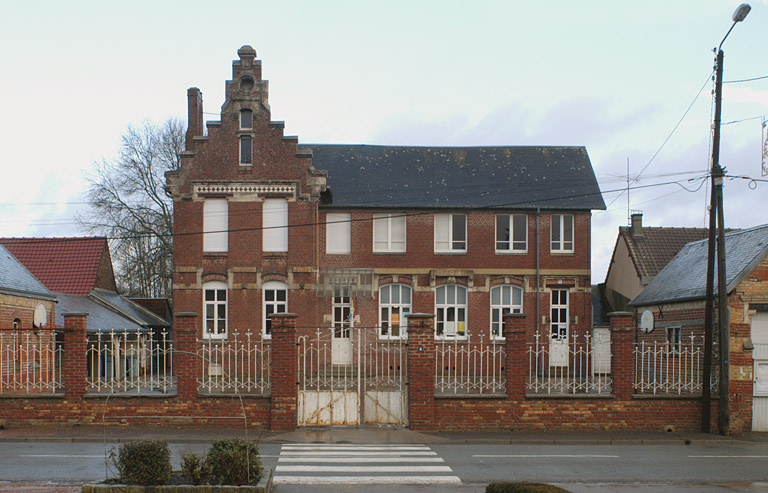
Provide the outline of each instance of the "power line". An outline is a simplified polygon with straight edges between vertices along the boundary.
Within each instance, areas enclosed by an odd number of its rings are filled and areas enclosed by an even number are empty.
[[[768,75],[764,76],[761,76],[752,78],[737,80],[727,81],[723,81],[723,84],[734,83],[738,83],[754,81],[768,78]]]

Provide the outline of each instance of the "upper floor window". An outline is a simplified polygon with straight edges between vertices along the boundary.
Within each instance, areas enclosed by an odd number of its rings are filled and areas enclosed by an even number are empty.
[[[253,128],[253,115],[252,110],[248,109],[242,109],[240,112],[240,129],[249,129]]]
[[[405,338],[407,323],[406,315],[411,313],[411,289],[408,285],[394,284],[390,284],[381,287],[379,291],[380,325],[380,336],[390,338]]]
[[[570,214],[553,214],[551,228],[551,252],[574,252],[574,216]]]
[[[218,281],[210,281],[203,284],[203,298],[205,318],[205,327],[203,336],[206,338],[225,338],[227,334],[227,287],[226,283]]]
[[[437,288],[435,294],[436,322],[436,335],[440,338],[466,338],[467,307],[467,291],[466,287],[458,285],[444,285]]]
[[[253,163],[252,150],[252,137],[248,136],[240,136],[240,158],[239,160],[240,164],[245,164],[249,165]]]
[[[262,215],[263,237],[263,252],[288,252],[288,203],[286,199],[278,198],[266,199],[263,204]]]
[[[466,251],[467,247],[467,218],[466,214],[457,214],[441,213],[435,214],[434,239],[434,247],[436,252]]]
[[[496,245],[495,247],[497,251],[504,251],[527,252],[527,216],[523,214],[498,214],[496,217]]]
[[[388,214],[375,213],[373,223],[374,237],[373,252],[406,252],[406,217]]]
[[[226,199],[205,199],[203,206],[203,252],[226,252],[228,249],[228,203]]]
[[[262,316],[263,324],[263,335],[266,337],[271,337],[272,318],[272,314],[277,313],[287,313],[287,295],[288,291],[285,283],[278,281],[269,281],[264,284],[263,289],[263,312]]]
[[[501,338],[505,337],[503,330],[503,315],[510,313],[522,313],[523,303],[523,289],[519,286],[502,285],[491,288],[491,336],[494,338]]]
[[[351,243],[350,238],[351,234],[350,213],[328,213],[326,216],[326,253],[331,254],[348,254],[351,250]]]

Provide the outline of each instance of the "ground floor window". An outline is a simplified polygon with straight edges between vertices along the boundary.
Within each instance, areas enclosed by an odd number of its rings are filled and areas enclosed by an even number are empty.
[[[522,313],[522,288],[518,286],[505,285],[502,285],[491,288],[491,334],[492,338],[504,338],[503,327],[503,315],[510,313]]]
[[[400,338],[405,337],[407,322],[406,315],[411,312],[411,289],[408,285],[395,284],[391,284],[380,287],[379,294],[380,322],[380,336],[385,337]]]
[[[466,338],[467,308],[467,288],[459,285],[445,285],[437,288],[435,293],[436,325],[436,335],[440,338]]]

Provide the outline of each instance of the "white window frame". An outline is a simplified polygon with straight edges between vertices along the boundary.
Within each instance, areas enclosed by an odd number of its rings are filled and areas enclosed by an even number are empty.
[[[406,230],[407,224],[405,215],[395,215],[388,213],[374,213],[373,218],[373,252],[406,252],[406,239],[407,235]]]
[[[462,213],[438,213],[434,215],[434,252],[467,252],[467,215]],[[463,231],[455,229],[455,218],[463,217]],[[459,236],[463,234],[463,239]]]
[[[228,252],[228,199],[220,198],[205,199],[203,206],[203,252]]]
[[[467,319],[468,305],[467,300],[468,294],[468,290],[465,286],[452,284],[438,286],[435,290],[435,335],[436,339],[447,340],[462,340],[467,338]]]
[[[270,198],[264,200],[262,208],[262,244],[263,252],[288,252],[288,212],[289,208],[288,201],[283,198]]]
[[[351,253],[351,217],[350,213],[326,213],[326,254],[347,254]]]
[[[511,313],[523,313],[523,291],[522,287],[514,285],[505,284],[492,287],[490,293],[490,307],[491,305],[490,330],[491,338],[499,340],[503,340],[506,336],[503,332],[504,314]],[[519,297],[519,303],[515,303],[515,297]]]
[[[505,252],[527,253],[527,233],[528,227],[526,214],[498,214],[496,217],[496,227],[495,246],[496,252],[507,253]],[[523,234],[522,238],[515,237],[515,225],[522,222],[522,230]],[[506,231],[508,234],[508,239],[500,239],[500,224],[506,227]]]
[[[286,313],[288,305],[288,285],[280,281],[268,281],[262,285],[262,336],[266,339],[271,339],[271,314],[276,313]],[[285,299],[280,300],[280,293],[283,293]],[[271,294],[274,296],[267,296]]]
[[[570,253],[574,252],[574,238],[575,234],[574,223],[574,214],[552,214],[551,219],[551,251],[558,253]],[[570,238],[566,238],[566,234],[568,230],[565,223],[570,223]]]
[[[202,291],[204,320],[203,327],[203,339],[226,339],[228,332],[228,287],[225,282],[217,281],[210,281],[203,284]],[[213,300],[207,298],[210,291],[213,295]],[[209,330],[209,322],[212,323],[213,330]],[[222,290],[224,292],[223,299],[220,299]],[[220,310],[223,305],[223,318]],[[223,332],[221,329],[221,322],[223,322]]]
[[[666,335],[666,344],[667,354],[674,355],[679,355],[681,348],[682,331],[680,326],[675,326],[673,327],[667,327],[665,331]]]
[[[244,108],[240,110],[239,119],[239,129],[253,129],[253,111],[248,108]],[[244,114],[250,114],[250,125],[244,125]]]
[[[404,284],[394,283],[381,286],[379,290],[379,337],[387,339],[405,339],[407,336],[407,314],[411,313],[412,301],[412,288]],[[407,293],[407,302],[404,300]],[[396,291],[397,296],[393,296]],[[398,321],[394,321],[396,317]]]
[[[239,161],[240,165],[249,166],[253,165],[253,137],[249,135],[244,135],[239,138],[238,142],[239,150]],[[243,152],[243,146],[245,140],[250,141],[250,152],[246,153]]]
[[[570,294],[568,289],[552,289],[550,296],[550,338],[553,340],[563,340],[567,341],[569,336],[569,302]],[[563,303],[563,297],[565,298]]]

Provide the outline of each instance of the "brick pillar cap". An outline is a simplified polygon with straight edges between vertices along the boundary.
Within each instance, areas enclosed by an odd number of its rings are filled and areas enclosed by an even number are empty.
[[[85,317],[89,316],[89,313],[83,312],[81,313],[64,313],[63,316],[66,317]]]
[[[180,318],[187,317],[198,317],[199,315],[198,313],[194,312],[179,312],[174,314],[174,317]]]
[[[436,314],[424,313],[410,313],[405,315],[408,318],[434,318]]]
[[[293,313],[273,313],[269,315],[272,319],[279,318],[284,318],[288,319],[293,318],[297,318],[299,314]]]
[[[610,317],[625,316],[633,316],[633,314],[632,312],[620,311],[615,311],[617,312],[612,312],[608,313],[609,318]]]

